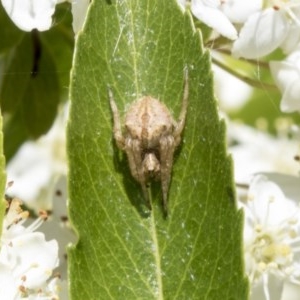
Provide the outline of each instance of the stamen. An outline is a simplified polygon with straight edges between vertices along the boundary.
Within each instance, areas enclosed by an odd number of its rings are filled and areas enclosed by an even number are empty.
[[[300,22],[294,13],[289,6],[286,5],[285,8],[285,10],[289,17],[299,26],[300,26]]]
[[[263,288],[265,296],[265,298],[266,300],[270,300],[270,296],[268,286],[268,280],[269,278],[266,272],[265,274],[264,272],[263,277]]]

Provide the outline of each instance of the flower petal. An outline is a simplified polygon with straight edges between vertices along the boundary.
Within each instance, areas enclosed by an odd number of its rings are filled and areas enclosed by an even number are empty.
[[[269,64],[271,72],[276,84],[282,93],[286,90],[286,86],[292,81],[298,80],[299,76],[299,75],[297,71],[293,65],[287,61],[271,61]]]
[[[32,233],[27,233],[15,238],[11,242],[11,246],[2,247],[0,260],[5,261],[10,265],[13,270],[13,275],[16,279],[18,281],[22,282],[22,278],[26,277],[26,287],[31,288],[37,288],[45,283],[46,281],[52,274],[53,269],[58,266],[58,246],[56,240],[49,241],[45,241],[44,234],[37,232]]]
[[[255,285],[255,284],[252,286],[250,300],[264,300],[268,299],[275,300],[281,300],[283,289],[283,280],[278,278],[275,276],[271,274],[265,274],[264,281],[262,280]]]
[[[300,67],[299,63],[300,55],[300,50],[294,52],[284,61],[279,62],[275,61],[270,62],[270,69],[273,77],[277,85],[281,91],[283,95],[281,101],[281,110],[285,112],[291,112],[300,110],[300,97],[299,99],[300,91]]]
[[[300,201],[300,177],[298,176],[289,175],[281,173],[275,172],[263,172],[265,173],[260,173],[265,176],[271,181],[275,183],[281,187],[281,189],[286,197],[286,198],[295,203],[295,205],[299,205]]]
[[[192,0],[191,6],[191,10],[192,12],[195,16],[197,18],[208,26],[211,27],[217,31],[217,32],[226,37],[233,40],[237,38],[237,32],[235,28],[231,23],[224,13],[220,10],[218,8],[206,5],[201,1],[197,0]]]
[[[16,299],[16,295],[17,287],[10,268],[4,264],[0,263],[0,284],[1,298],[4,299]]]
[[[187,1],[188,0],[177,0],[178,3],[181,9],[184,11],[186,7]]]
[[[290,27],[289,32],[286,38],[283,42],[281,46],[281,48],[284,52],[285,54],[289,54],[295,50],[299,44],[300,40],[300,33],[299,26],[295,24],[292,24]]]
[[[268,225],[277,225],[294,215],[295,211],[297,211],[297,205],[293,202],[288,200],[283,193],[279,186],[272,182],[267,179],[267,177],[260,175],[254,177],[253,181],[250,186],[249,191],[249,197],[254,200],[251,202],[252,206],[252,210],[256,217],[256,221],[260,224],[263,225],[267,222]]]
[[[232,54],[237,57],[252,58],[258,58],[266,55],[270,53],[278,47],[279,47],[287,35],[289,27],[289,22],[281,11],[277,11],[271,8],[265,10],[261,12],[256,13],[250,16],[242,28],[240,32],[239,38],[234,42],[232,50]]]
[[[262,0],[253,0],[249,1],[241,0],[235,0],[231,1],[223,1],[222,6],[222,10],[226,16],[230,19],[231,22],[236,23],[244,23],[250,15],[251,15],[260,10],[261,10],[262,6]]]
[[[26,31],[30,31],[34,29],[38,29],[39,31],[43,31],[47,30],[51,27],[52,21],[52,16],[55,10],[56,0],[2,0],[2,4],[7,13],[14,23],[22,30]]]
[[[283,94],[281,101],[280,108],[283,112],[291,112],[300,111],[300,77],[298,80],[290,83]]]
[[[90,3],[90,0],[82,0],[78,1],[73,1],[72,6],[72,10],[73,20],[72,24],[75,35],[76,34],[82,29],[84,22],[86,18],[88,7]]]

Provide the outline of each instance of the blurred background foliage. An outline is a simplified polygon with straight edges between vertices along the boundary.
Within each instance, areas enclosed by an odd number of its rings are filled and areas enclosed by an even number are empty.
[[[34,31],[30,32],[23,32],[16,27],[9,18],[1,5],[0,6],[0,100],[3,119],[4,143],[4,152],[7,162],[11,159],[22,144],[27,140],[36,139],[47,132],[51,127],[57,114],[59,105],[68,100],[68,88],[74,45],[74,34],[72,28],[72,22],[71,7],[69,3],[63,3],[56,6],[56,10],[53,20],[53,25],[50,30],[43,32]]]

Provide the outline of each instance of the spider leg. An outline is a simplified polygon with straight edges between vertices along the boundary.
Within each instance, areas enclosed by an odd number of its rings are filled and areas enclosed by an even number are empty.
[[[179,145],[181,138],[180,136],[184,127],[186,118],[188,103],[189,88],[188,81],[188,69],[189,68],[185,67],[184,72],[184,89],[182,103],[181,111],[179,117],[177,124],[175,127],[174,132],[175,146]]]
[[[142,155],[142,151],[141,142],[137,139],[126,139],[125,144],[125,149],[127,156],[131,173],[135,180],[139,182],[141,186],[146,203],[146,204],[151,211],[151,205],[147,188],[146,183],[147,179],[145,174],[144,173]]]
[[[122,132],[119,113],[116,103],[113,97],[113,94],[110,88],[108,86],[108,90],[110,105],[113,115],[113,121],[114,125],[113,130],[115,140],[118,147],[122,150],[124,150],[124,146],[125,142]]]
[[[175,141],[173,137],[174,136],[164,136],[160,138],[159,149],[160,159],[161,167],[160,165],[161,179],[161,183],[163,198],[163,206],[165,214],[166,216],[168,213],[168,192],[170,183],[172,167],[173,165],[173,158],[175,147]]]

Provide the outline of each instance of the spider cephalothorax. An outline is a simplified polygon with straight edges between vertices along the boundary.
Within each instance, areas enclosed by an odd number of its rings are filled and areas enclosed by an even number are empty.
[[[117,146],[122,150],[126,152],[132,176],[140,183],[149,208],[151,208],[147,187],[147,183],[152,179],[160,180],[162,189],[164,210],[167,214],[167,202],[168,192],[171,176],[174,152],[181,140],[181,134],[184,128],[188,103],[188,87],[187,70],[185,73],[185,83],[181,111],[177,123],[173,118],[168,108],[160,101],[150,96],[145,96],[140,98],[129,107],[125,117],[124,130],[123,134],[118,110],[111,91],[109,90],[110,105],[113,113],[114,129],[114,136]]]

